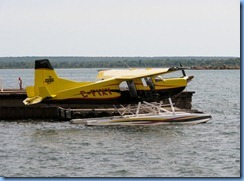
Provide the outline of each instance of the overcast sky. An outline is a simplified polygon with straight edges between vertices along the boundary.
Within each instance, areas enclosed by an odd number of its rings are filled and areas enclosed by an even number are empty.
[[[236,56],[240,56],[240,0],[0,0],[0,56]]]

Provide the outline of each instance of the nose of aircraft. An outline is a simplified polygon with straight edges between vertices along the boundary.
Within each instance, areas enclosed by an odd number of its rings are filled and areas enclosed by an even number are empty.
[[[192,75],[188,77],[187,78],[187,83],[188,83],[195,77]]]

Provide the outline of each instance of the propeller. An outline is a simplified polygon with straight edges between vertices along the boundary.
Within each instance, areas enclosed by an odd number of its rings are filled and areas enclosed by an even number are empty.
[[[184,69],[182,69],[182,73],[185,78],[186,76],[186,74]],[[183,67],[181,63],[179,63],[181,68],[182,67]]]
[[[188,77],[186,76],[185,70],[184,69],[181,63],[179,63],[181,68],[182,68],[182,71],[183,77],[186,77],[188,78],[187,79],[188,84],[194,77],[193,75],[189,76]]]

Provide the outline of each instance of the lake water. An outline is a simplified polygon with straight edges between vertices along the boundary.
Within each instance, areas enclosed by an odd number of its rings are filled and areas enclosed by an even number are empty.
[[[121,127],[117,128],[105,127],[101,128],[93,127],[87,127],[80,125],[73,125],[66,122],[55,122],[31,121],[27,120],[8,122],[4,120],[0,121],[0,175],[6,177],[45,177],[49,176],[54,177],[240,177],[240,70],[188,70],[186,74],[196,76],[186,89],[191,90],[196,92],[193,97],[193,108],[201,110],[212,115],[213,118],[205,124],[176,126],[144,127]],[[18,88],[18,77],[22,78],[24,86],[33,85],[33,70],[24,69],[20,70],[6,69],[0,70],[0,76],[3,80],[4,88]],[[95,80],[95,75],[98,69],[57,69],[58,74],[62,77],[74,79],[79,81],[90,80]]]

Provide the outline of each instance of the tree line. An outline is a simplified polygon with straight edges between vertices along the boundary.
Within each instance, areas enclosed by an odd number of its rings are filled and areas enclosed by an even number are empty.
[[[240,57],[36,57],[0,57],[0,69],[23,68],[21,69],[30,68],[34,68],[35,60],[42,59],[49,59],[51,63],[54,68],[119,68],[124,67],[124,69],[127,65],[130,67],[166,67],[179,66],[180,62],[184,67],[190,67],[194,69],[201,68],[225,69],[226,68],[240,68]]]

